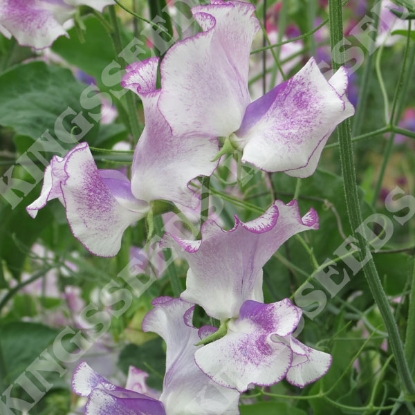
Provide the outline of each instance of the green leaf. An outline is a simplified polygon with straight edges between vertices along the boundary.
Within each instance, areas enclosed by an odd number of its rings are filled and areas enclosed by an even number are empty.
[[[15,279],[19,279],[22,268],[28,251],[39,236],[47,227],[52,225],[50,208],[47,206],[41,210],[35,219],[31,218],[28,214],[25,209],[39,194],[41,185],[38,185],[14,210],[8,205],[3,205],[0,210],[0,214],[2,219],[0,223],[0,258],[4,260],[9,270]]]
[[[27,64],[19,65],[1,75],[0,80],[0,125],[11,128],[18,134],[36,140],[47,130],[53,137],[57,136],[61,146],[68,148],[74,144],[75,140],[71,138],[71,130],[76,127],[75,135],[81,132],[74,118],[77,114],[81,113],[80,117],[84,116],[87,126],[83,131],[89,130],[84,139],[92,140],[98,132],[99,126],[80,105],[80,97],[85,87],[75,79],[70,70],[55,66],[49,66],[42,62],[32,62]],[[45,151],[49,150],[54,144],[45,142]],[[67,114],[64,118],[61,114]],[[63,130],[59,124],[63,125]]]
[[[407,282],[407,263],[408,255],[394,253],[392,254],[382,254],[374,255],[374,259],[378,272],[383,284],[386,294],[392,296],[397,296],[403,293],[405,287]]]
[[[116,65],[111,71],[110,75],[105,77],[106,67],[115,61],[115,52],[111,38],[106,30],[99,20],[92,16],[88,16],[83,21],[86,27],[85,36],[85,42],[81,43],[74,27],[68,31],[70,38],[60,37],[53,43],[52,50],[73,65],[79,68],[90,76],[94,77],[100,89],[105,90],[113,89],[117,91],[123,90],[120,85],[122,73]],[[134,61],[143,60],[150,56],[150,52],[146,46],[144,37],[138,40],[139,44],[131,48],[133,51],[135,47],[140,55]],[[126,45],[132,40],[132,34],[124,32],[122,32],[123,44]],[[126,64],[133,62],[125,62]]]
[[[287,403],[273,402],[263,402],[252,405],[240,405],[240,414],[243,415],[303,415],[307,415],[304,411],[293,407]]]
[[[52,46],[52,50],[61,56],[67,61],[95,78],[100,82],[103,69],[114,60],[115,54],[111,38],[106,30],[97,18],[91,16],[84,19],[84,23],[86,27],[85,38],[85,42],[82,43],[76,33],[76,29],[73,28],[68,31],[69,37],[61,37],[56,40]]]
[[[5,387],[11,384],[42,352],[47,347],[52,344],[59,331],[43,325],[35,323],[21,322],[13,322],[0,326],[1,335],[0,338],[0,369],[0,383]]]
[[[120,124],[101,124],[98,136],[96,138],[92,143],[91,141],[91,146],[102,148],[106,148],[108,149],[113,147],[117,143],[121,141],[126,141],[128,138],[128,132],[124,125]]]
[[[119,358],[118,365],[123,372],[127,375],[129,368],[129,366],[132,365],[148,373],[147,384],[151,387],[162,391],[162,385],[165,369],[165,362],[166,356],[161,338],[157,338],[149,341],[140,346],[132,344],[127,345],[121,352]]]
[[[8,39],[2,35],[0,35],[0,73],[17,64],[21,62],[34,56],[34,53],[30,47],[25,47],[19,46],[14,38]]]

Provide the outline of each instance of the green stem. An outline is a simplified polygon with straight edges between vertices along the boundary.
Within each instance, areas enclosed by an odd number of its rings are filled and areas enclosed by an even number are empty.
[[[378,80],[383,99],[384,103],[384,112],[385,122],[388,123],[389,119],[389,100],[385,85],[384,83],[382,74],[381,69],[381,59],[383,52],[384,44],[382,44],[377,53],[375,64],[375,67]]]
[[[410,264],[409,277],[411,280],[411,291],[409,301],[409,309],[407,326],[405,342],[405,354],[411,371],[414,375],[415,367],[415,309],[415,258],[411,257]]]
[[[202,182],[201,206],[200,227],[200,231],[201,233],[202,226],[207,219],[208,219],[209,212],[209,208],[210,186],[210,177],[203,177]]]
[[[149,24],[150,25],[154,28],[163,32],[171,38],[172,37],[166,28],[155,23],[141,16],[130,10],[123,5],[121,4],[119,0],[114,0],[116,4],[120,7],[125,11],[133,16],[138,19]]]
[[[365,112],[367,105],[367,101],[369,94],[370,79],[372,75],[374,58],[374,50],[370,50],[366,57],[366,61],[362,77],[360,82],[359,89],[358,103],[356,111],[353,122],[352,133],[353,137],[359,134],[363,121]],[[376,10],[374,14],[374,31],[370,32],[369,37],[372,39],[373,45],[375,44],[377,35],[377,29],[379,25],[379,16],[380,12],[381,2],[376,3]]]
[[[352,142],[356,142],[370,138],[385,133],[392,131],[390,126],[386,126],[380,129],[352,138]],[[325,146],[325,149],[339,147],[339,142],[331,144]]]
[[[137,116],[135,102],[134,97],[132,91],[128,91],[125,97],[126,101],[128,118],[130,126],[130,130],[133,136],[134,142],[138,142],[140,135],[140,129]],[[118,56],[122,52],[123,48],[121,37],[121,34],[116,13],[115,6],[110,6],[109,9],[111,23],[113,30],[110,34],[113,42],[114,47],[117,57],[117,61],[119,61]]]
[[[35,274],[30,278],[29,279],[22,282],[10,290],[4,297],[1,301],[0,304],[0,312],[5,306],[12,297],[21,289],[27,285],[31,284],[32,283],[43,276],[49,271],[59,265],[54,264],[40,271]]]
[[[386,115],[389,119],[389,123],[392,124],[396,113],[398,121],[402,113],[404,104],[406,97],[405,93],[401,94],[402,88],[405,86],[407,90],[409,87],[409,82],[412,78],[412,66],[407,71],[407,62],[410,48],[411,48],[411,40],[410,33],[411,25],[409,23],[407,41],[402,65],[399,77],[398,85],[394,97],[392,105],[391,115],[389,116],[387,106],[387,96],[385,99],[385,107]],[[388,140],[383,156],[382,162],[378,179],[376,183],[372,201],[372,206],[375,206],[378,199],[386,170],[394,146],[395,132],[392,132]],[[378,72],[379,80],[381,80],[380,67]],[[413,64],[412,58],[409,62]],[[415,47],[411,49],[415,52]],[[387,94],[385,90],[383,95]],[[384,82],[380,82],[382,86]],[[377,63],[377,69],[378,67],[378,61]],[[384,91],[384,86],[382,88]]]
[[[166,271],[169,278],[174,297],[178,298],[182,292],[182,286],[180,280],[178,276],[176,267],[172,258],[172,251],[169,247],[165,249],[163,249],[163,253],[165,261],[168,265]],[[154,217],[154,226],[156,234],[161,237],[164,232],[164,226],[161,215]]]
[[[303,39],[315,33],[316,32],[328,23],[329,19],[325,19],[321,24],[312,30],[304,34],[297,37],[291,38],[290,39],[273,44],[251,51],[250,55],[254,54],[270,49],[279,47],[285,44],[286,44],[299,40]]]
[[[415,395],[415,386],[405,356],[403,346],[396,323],[390,308],[372,257],[368,248],[364,229],[362,233],[354,231],[363,223],[358,193],[353,155],[353,149],[351,137],[350,119],[347,119],[338,126],[338,132],[342,173],[344,181],[345,198],[349,221],[355,237],[358,241],[359,253],[361,260],[364,252],[366,258],[363,270],[369,286],[383,319],[387,332],[399,375],[404,389],[407,394]],[[340,49],[334,46],[343,43],[343,30],[342,5],[340,0],[329,0],[330,30],[330,38],[333,56],[332,64],[333,70],[337,70],[344,62],[344,56]]]
[[[224,320],[226,321],[221,322],[220,326],[218,330],[212,334],[208,336],[196,344],[196,346],[206,345],[223,337],[227,334],[227,324],[229,320]]]
[[[393,125],[392,130],[396,133],[401,134],[405,136],[410,138],[415,139],[415,133],[411,131],[394,126]],[[415,51],[415,47],[413,50]],[[415,54],[414,55],[415,57]]]

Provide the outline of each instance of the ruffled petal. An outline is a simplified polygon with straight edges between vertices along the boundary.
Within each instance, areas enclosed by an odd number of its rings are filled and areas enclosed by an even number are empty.
[[[73,375],[72,382],[72,390],[78,395],[88,398],[85,410],[85,415],[107,415],[111,414],[124,415],[166,415],[163,406],[161,402],[146,395],[122,388],[112,384],[96,372],[85,362],[81,362],[76,369]]]
[[[345,69],[340,69],[328,83],[312,57],[307,64],[291,79],[279,85],[259,99],[248,106],[240,129],[236,133],[235,140],[243,150],[243,161],[248,162],[263,170],[271,172],[283,171],[292,176],[299,177],[306,177],[313,173],[316,168],[322,150],[330,135],[337,125],[354,113],[354,109],[348,100],[344,91],[347,86],[347,75]]]
[[[133,196],[128,178],[119,171],[107,170],[98,170],[87,143],[81,143],[71,150],[64,158],[54,157],[45,171],[44,182],[40,197],[26,208],[31,217],[36,216],[38,210],[44,207],[49,200],[59,198],[65,207],[67,218],[73,234],[86,248],[96,255],[105,256],[114,256],[120,249],[122,235],[125,229],[133,223],[145,216],[149,208],[148,203],[137,199]]]
[[[235,415],[239,414],[238,405],[239,395],[236,391],[222,387],[211,380],[197,367],[194,361],[194,354],[197,349],[196,345],[199,341],[198,330],[190,326],[194,305],[180,299],[173,299],[169,297],[160,297],[153,301],[154,309],[148,313],[143,322],[143,330],[157,333],[165,340],[167,347],[166,372],[164,380],[163,392],[160,398],[164,405],[169,415],[189,415],[213,413]]]
[[[20,45],[29,46],[40,49],[50,46],[56,38],[67,33],[61,25],[72,16],[75,9],[61,0],[48,1],[46,0],[0,0],[0,24],[12,34],[17,40]]]
[[[122,85],[126,88],[130,89],[139,94],[143,101],[146,126],[136,147],[132,169],[132,191],[136,198],[148,201],[162,199],[192,208],[196,208],[199,203],[199,199],[193,190],[188,187],[188,183],[193,179],[199,176],[210,176],[216,168],[218,162],[211,161],[218,152],[218,145],[216,139],[199,136],[190,136],[185,138],[173,135],[171,129],[158,109],[158,104],[160,92],[156,90],[156,83],[158,59],[152,58],[140,63],[131,65],[123,79]]]
[[[146,383],[146,380],[149,375],[145,372],[133,366],[130,366],[125,389],[144,394],[148,394],[148,387]]]
[[[271,336],[248,329],[247,332],[234,332],[229,328],[228,334],[220,339],[201,348],[195,353],[195,360],[200,369],[216,382],[225,387],[234,388],[243,393],[253,384],[264,386],[269,386],[282,380],[285,376],[290,367],[292,359],[292,352],[289,346],[282,341],[274,341]]]
[[[161,111],[176,135],[184,136],[196,132],[208,136],[228,136],[239,128],[246,108],[250,101],[247,82],[250,49],[253,38],[259,27],[258,21],[253,15],[255,8],[250,4],[237,1],[212,1],[212,5],[193,7],[192,12],[203,31],[195,36],[176,43],[166,54],[161,64],[162,90],[159,105]]]
[[[111,385],[107,380],[92,369],[87,363],[83,361],[78,365],[73,374],[72,379],[72,389],[74,393],[80,396],[84,397],[88,397],[92,392],[96,388],[100,385]]]
[[[332,357],[328,354],[311,348],[303,344],[296,339],[291,337],[290,342],[293,353],[293,358],[292,365],[289,370],[286,377],[287,381],[293,385],[301,388],[310,383],[314,382],[326,374],[330,367],[332,362]]]
[[[64,168],[66,160],[76,149],[76,147],[68,152],[65,158],[54,156],[51,160],[50,164],[45,168],[43,183],[41,193],[38,199],[37,199],[26,208],[27,211],[32,218],[36,218],[38,210],[39,210],[46,206],[47,202],[56,198],[58,198],[64,205],[64,201],[61,187],[61,183],[65,181],[67,177],[67,175]]]
[[[178,254],[183,256],[189,264],[186,287],[181,297],[190,302],[198,304],[204,308],[207,314],[222,321],[239,316],[239,311],[243,303],[247,300],[263,301],[262,292],[257,288],[262,280],[262,267],[285,241],[295,234],[310,229],[318,229],[318,216],[312,208],[302,219],[297,204],[294,200],[287,205],[280,201],[276,201],[267,211],[264,215],[251,222],[243,223],[236,217],[235,226],[231,231],[225,231],[212,221],[207,221],[202,228],[202,241],[188,241],[166,233],[161,246],[174,248]]]

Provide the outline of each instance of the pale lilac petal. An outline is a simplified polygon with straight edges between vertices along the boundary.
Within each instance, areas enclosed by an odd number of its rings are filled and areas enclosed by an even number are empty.
[[[220,339],[200,348],[195,355],[195,360],[200,369],[216,382],[225,387],[234,388],[243,393],[253,384],[264,386],[269,386],[282,380],[291,366],[292,352],[289,346],[282,341],[276,341],[269,335],[255,332],[252,328],[246,327],[246,332],[233,332],[229,326],[228,334]]]
[[[259,27],[257,19],[253,16],[254,6],[243,2],[235,1],[224,2],[214,1],[212,5],[193,7],[192,12],[203,31],[195,36],[175,43],[166,54],[161,64],[162,91],[159,103],[160,109],[176,135],[185,136],[193,131],[208,136],[228,136],[239,128],[246,108],[250,101],[247,82],[250,49],[253,38]]]
[[[136,147],[132,169],[132,191],[136,198],[148,201],[162,199],[196,209],[199,203],[199,199],[193,190],[189,189],[188,184],[191,180],[199,176],[211,176],[218,163],[211,161],[218,152],[218,145],[216,139],[201,136],[181,137],[172,135],[171,129],[160,112],[158,106],[160,91],[156,91],[156,81],[158,58],[152,58],[137,64],[130,65],[123,79],[122,85],[126,88],[130,89],[139,94],[143,101],[146,126]]]
[[[286,378],[289,383],[302,388],[308,384],[314,382],[326,374],[330,367],[332,362],[332,357],[328,354],[311,348],[303,344],[294,338],[291,337],[290,342],[293,353],[293,358],[292,365],[287,374]]]
[[[229,231],[222,230],[215,222],[207,221],[202,228],[202,241],[187,241],[166,233],[161,246],[174,248],[178,254],[183,256],[189,264],[186,287],[181,297],[190,302],[198,304],[204,308],[207,314],[222,321],[239,316],[239,311],[243,303],[247,300],[263,301],[262,294],[258,284],[262,282],[262,268],[279,247],[288,239],[297,233],[310,229],[318,229],[318,218],[316,213],[312,208],[302,219],[296,201],[291,202],[287,205],[280,201],[276,201],[267,211],[264,215],[251,222],[243,223],[236,217],[235,227]]]
[[[239,414],[238,405],[239,395],[236,391],[222,387],[211,380],[195,365],[194,354],[197,349],[196,345],[199,341],[198,330],[190,326],[191,319],[194,306],[183,300],[166,297],[162,297],[153,301],[154,309],[148,313],[143,322],[143,330],[157,333],[165,340],[167,347],[166,372],[164,380],[163,392],[160,398],[169,415],[190,415],[208,413],[235,415]]]
[[[144,216],[148,210],[148,204],[134,199],[127,187],[127,179],[119,172],[113,174],[106,171],[99,172],[87,145],[82,143],[66,158],[65,171],[68,177],[61,186],[65,202],[67,218],[74,236],[89,250],[96,255],[105,256],[114,256],[120,249],[122,235],[126,228]]]
[[[266,171],[272,172],[283,171],[292,176],[299,177],[305,177],[313,173],[316,167],[323,148],[330,135],[338,124],[353,114],[354,109],[348,100],[344,92],[344,88],[347,84],[347,75],[344,69],[340,69],[333,78],[333,85],[324,78],[312,57],[307,64],[293,77],[248,106],[241,128],[236,133],[236,141],[243,150],[243,161],[248,162]]]
[[[56,38],[67,33],[61,25],[72,16],[74,9],[62,0],[0,0],[0,24],[15,37],[20,45],[29,46],[39,49],[50,46]]]

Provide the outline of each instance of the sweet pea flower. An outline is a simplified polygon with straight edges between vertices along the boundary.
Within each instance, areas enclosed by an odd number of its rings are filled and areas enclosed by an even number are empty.
[[[115,386],[99,375],[84,363],[80,364],[74,374],[72,384],[73,391],[79,395],[88,398],[85,410],[85,415],[125,414],[138,415],[198,415],[218,414],[235,415],[239,414],[238,405],[239,393],[234,390],[222,387],[207,377],[196,365],[194,359],[194,354],[198,347],[194,345],[199,341],[198,330],[191,326],[192,317],[194,306],[182,300],[168,297],[159,297],[153,301],[154,309],[149,312],[143,322],[143,330],[157,332],[165,341],[167,346],[166,369],[162,392],[158,400],[150,396],[142,375],[131,370],[127,384],[127,389]],[[130,379],[134,374],[135,380]]]
[[[230,1],[211,0],[211,4],[193,7],[191,12],[203,31],[194,36],[178,42],[169,49],[160,64],[161,82],[162,87],[158,107],[176,135],[183,136],[198,133],[205,136],[226,138],[229,144],[242,150],[242,161],[250,163],[263,170],[270,172],[283,171],[294,177],[307,177],[315,171],[324,146],[336,126],[355,112],[346,95],[347,81],[346,69],[341,68],[327,82],[313,58],[291,79],[279,85],[252,103],[248,89],[248,76],[250,49],[253,38],[260,26],[257,18],[253,16],[255,8],[252,4],[234,0]]]
[[[50,46],[59,37],[68,34],[63,26],[75,13],[77,6],[85,5],[93,8],[101,12],[105,6],[115,4],[113,0],[0,0],[0,32],[9,38],[12,34],[20,45],[33,47],[37,49],[42,49]]]
[[[297,204],[294,200],[287,205],[277,200],[262,216],[252,222],[243,223],[235,216],[235,227],[229,231],[224,231],[212,221],[208,221],[202,226],[202,241],[189,241],[167,234],[162,241],[163,246],[173,248],[189,262],[189,270],[187,276],[186,290],[181,295],[182,299],[201,305],[208,315],[221,321],[219,330],[209,326],[200,328],[200,336],[210,343],[196,351],[195,358],[197,365],[218,384],[244,392],[253,384],[264,386],[271,385],[286,378],[290,383],[302,387],[324,375],[332,363],[330,355],[312,349],[298,341],[292,334],[300,321],[301,311],[287,299],[273,304],[263,304],[262,279],[262,267],[282,244],[293,235],[306,230],[318,228],[318,216],[312,209],[301,218]]]
[[[155,91],[157,72],[157,66],[154,59],[142,62],[146,69],[139,73],[143,76],[140,92],[143,101],[146,126],[135,150],[131,173],[131,182],[122,172],[115,170],[98,170],[87,143],[80,143],[63,157],[54,156],[45,171],[44,182],[40,197],[26,208],[31,217],[36,216],[38,210],[44,207],[49,200],[58,198],[65,207],[67,219],[74,236],[93,254],[108,257],[116,255],[120,248],[122,235],[126,228],[148,214],[151,202],[157,200],[165,200],[195,209],[200,203],[199,197],[188,187],[188,183],[197,176],[210,176],[218,163],[211,161],[218,150],[216,141],[198,136],[184,138],[172,135],[170,128],[159,111],[157,106],[159,91]]]

